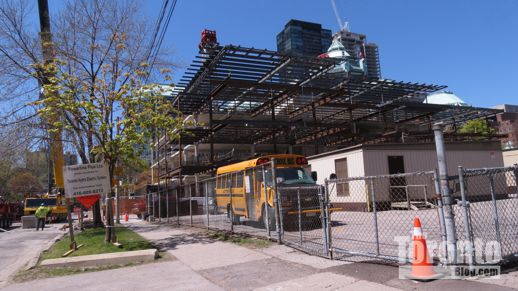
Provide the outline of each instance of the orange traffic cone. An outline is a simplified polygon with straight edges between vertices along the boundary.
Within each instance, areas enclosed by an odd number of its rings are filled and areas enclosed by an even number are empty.
[[[414,231],[413,235],[414,251],[414,255],[412,263],[410,278],[412,279],[425,281],[430,280],[436,279],[442,276],[442,274],[437,273],[434,269],[432,264],[429,260],[427,246],[425,238],[423,237],[420,220],[417,216],[414,220]]]
[[[126,212],[124,216],[124,221],[127,222],[128,222],[129,218],[128,214]]]

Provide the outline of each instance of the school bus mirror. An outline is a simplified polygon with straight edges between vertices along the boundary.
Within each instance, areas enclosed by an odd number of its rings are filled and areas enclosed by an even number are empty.
[[[318,176],[316,171],[312,171],[311,174],[311,178],[315,181],[317,181]]]

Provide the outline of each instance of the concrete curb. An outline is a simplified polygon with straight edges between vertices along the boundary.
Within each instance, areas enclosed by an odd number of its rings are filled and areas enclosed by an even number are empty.
[[[40,265],[47,267],[86,267],[106,265],[115,265],[132,263],[137,262],[147,262],[154,261],[158,256],[158,250],[154,249],[122,252],[82,256],[65,258],[61,258],[44,260]]]
[[[29,261],[24,268],[25,271],[32,269],[36,266],[41,256],[42,252],[47,251],[58,241],[62,239],[64,237],[65,233],[59,233],[55,238],[50,241],[42,248],[37,257],[34,257],[30,260]]]

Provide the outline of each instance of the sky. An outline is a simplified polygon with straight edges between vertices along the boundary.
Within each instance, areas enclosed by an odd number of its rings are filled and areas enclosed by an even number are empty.
[[[367,40],[379,45],[382,78],[403,81],[447,85],[448,89],[473,106],[488,107],[503,103],[518,104],[518,0],[335,0],[341,17],[349,22],[351,31],[367,35]],[[339,28],[330,0],[216,0],[178,0],[163,46],[174,51],[173,60],[180,66],[173,78],[178,81],[197,53],[201,31],[206,28],[217,31],[218,40],[221,45],[230,44],[276,50],[276,36],[291,18],[319,23],[335,32]],[[162,4],[162,0],[141,0],[144,15],[155,22]],[[60,0],[49,0],[50,10],[59,9],[52,6]]]

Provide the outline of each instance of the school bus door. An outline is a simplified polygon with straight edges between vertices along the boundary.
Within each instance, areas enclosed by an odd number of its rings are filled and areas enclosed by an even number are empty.
[[[247,210],[247,217],[250,218],[256,218],[255,209],[255,194],[256,190],[255,187],[253,171],[252,169],[249,169],[245,171],[244,183],[246,204]]]

